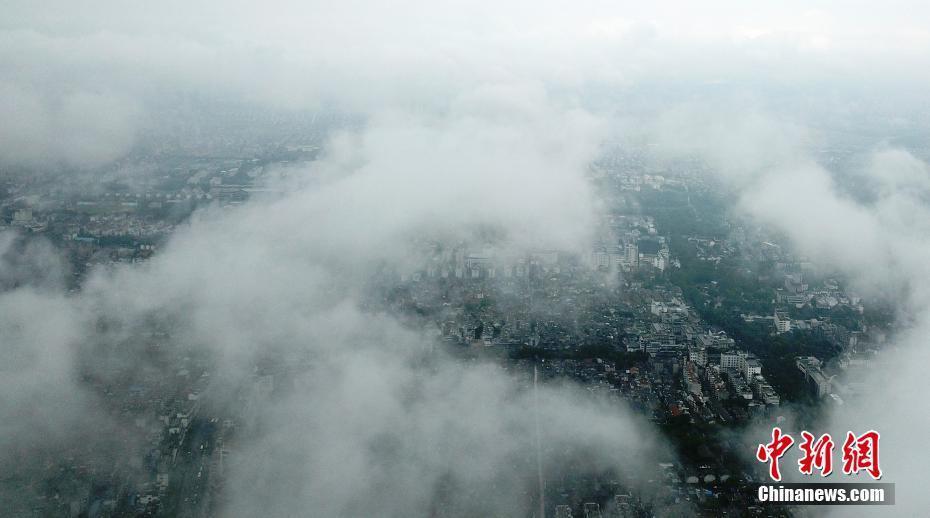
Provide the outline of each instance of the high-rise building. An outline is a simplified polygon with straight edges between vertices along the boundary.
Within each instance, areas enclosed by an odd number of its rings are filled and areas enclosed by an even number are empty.
[[[789,316],[785,313],[781,311],[776,310],[774,314],[774,321],[776,332],[780,334],[783,333],[791,331],[791,321]]]
[[[632,268],[636,268],[638,266],[639,254],[637,245],[634,243],[627,243],[625,246],[625,260],[626,264]]]

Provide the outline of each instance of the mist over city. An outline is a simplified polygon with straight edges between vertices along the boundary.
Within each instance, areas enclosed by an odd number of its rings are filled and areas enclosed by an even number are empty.
[[[922,446],[930,429],[924,384],[930,351],[930,7],[919,2],[710,2],[412,1],[3,1],[0,22],[0,517],[438,517],[921,516],[930,505]],[[872,484],[872,505],[817,505],[760,498],[767,484]]]

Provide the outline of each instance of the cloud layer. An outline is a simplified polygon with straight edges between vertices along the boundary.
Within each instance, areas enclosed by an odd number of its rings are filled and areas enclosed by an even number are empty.
[[[859,433],[876,428],[882,435],[881,447],[882,481],[896,483],[897,492],[895,508],[869,509],[860,515],[918,513],[927,506],[921,457],[914,454],[913,445],[920,443],[922,431],[929,425],[923,413],[913,411],[921,407],[924,394],[922,368],[929,358],[924,336],[930,328],[930,204],[930,166],[907,151],[876,142],[862,152],[858,166],[832,169],[820,164],[812,151],[829,139],[814,136],[804,127],[761,112],[735,114],[724,109],[715,111],[687,107],[672,110],[647,126],[648,140],[658,143],[656,154],[665,160],[697,155],[709,163],[713,177],[733,199],[730,215],[787,235],[797,251],[815,263],[842,272],[856,292],[893,303],[898,312],[894,335],[877,358],[865,367],[852,369],[844,382],[865,386],[865,392],[830,410],[825,419],[825,430],[840,438],[850,429]],[[866,187],[856,195],[847,186],[852,182]],[[763,436],[753,436],[749,442],[757,444]],[[858,511],[843,508],[844,516]]]
[[[517,515],[537,505],[534,458],[535,403],[526,373],[515,375],[495,366],[455,360],[436,347],[433,335],[366,308],[367,284],[380,268],[402,269],[416,259],[414,242],[434,238],[454,243],[472,237],[478,229],[494,229],[502,248],[520,252],[546,247],[580,251],[588,247],[598,205],[587,181],[587,167],[599,150],[603,124],[585,111],[555,102],[532,84],[479,88],[455,99],[444,114],[416,115],[388,111],[373,117],[363,131],[336,134],[317,163],[288,170],[286,194],[259,198],[234,209],[201,211],[147,264],[96,271],[77,294],[23,288],[0,294],[5,311],[2,326],[19,358],[4,381],[8,395],[0,408],[8,423],[3,435],[12,452],[72,450],[97,460],[134,445],[133,424],[120,420],[88,385],[118,388],[149,376],[188,384],[158,353],[210,358],[212,380],[203,396],[208,406],[235,408],[241,436],[231,445],[221,511],[229,516],[289,516],[313,509],[327,515],[428,515],[441,508],[452,514]],[[612,473],[631,484],[656,467],[655,460],[672,458],[646,422],[617,402],[592,400],[589,393],[570,387],[541,389],[538,403],[547,458],[589,459],[580,465],[593,474]],[[112,421],[117,431],[99,444],[87,443],[83,431]],[[269,379],[255,369],[270,359],[286,366]],[[4,463],[22,462],[22,453],[0,459]],[[34,318],[44,312],[53,312],[53,319]],[[3,275],[18,273],[5,265]]]
[[[802,3],[749,8],[737,2],[721,1],[700,4],[620,5],[614,2],[399,2],[275,2],[258,6],[247,2],[151,3],[99,1],[40,6],[19,0],[8,3],[0,29],[0,111],[7,123],[0,133],[0,157],[5,165],[97,167],[131,150],[137,135],[170,122],[160,120],[161,107],[196,97],[277,108],[308,109],[330,106],[366,114],[390,106],[444,109],[450,100],[485,84],[538,82],[569,97],[584,93],[586,100],[595,92],[616,101],[616,92],[634,92],[655,102],[657,94],[688,97],[688,91],[730,89],[757,91],[803,88],[813,95],[806,102],[820,105],[860,98],[874,99],[875,87],[895,95],[882,104],[919,102],[920,88],[928,79],[922,63],[930,48],[925,6],[909,2],[878,14],[867,5],[825,2],[815,7]],[[808,110],[792,99],[779,109]]]
[[[320,162],[290,179],[288,196],[253,202],[233,211],[200,213],[147,265],[96,274],[79,295],[58,291],[59,273],[21,287],[32,274],[21,259],[0,259],[0,283],[15,288],[0,295],[4,349],[14,358],[2,368],[3,465],[18,465],[40,444],[85,444],[86,431],[107,422],[105,405],[77,380],[82,375],[105,385],[125,366],[176,376],[142,360],[147,343],[132,339],[156,324],[172,328],[171,345],[208,354],[219,366],[216,377],[235,387],[250,380],[252,362],[272,351],[314,362],[279,399],[262,401],[249,440],[231,467],[231,513],[298,514],[306,505],[337,514],[422,514],[446,487],[462,488],[455,505],[482,514],[526,507],[528,489],[507,476],[511,460],[526,453],[528,395],[492,367],[455,365],[440,356],[427,368],[418,367],[428,340],[385,316],[372,316],[359,308],[365,277],[379,264],[401,267],[412,260],[405,246],[415,236],[467,237],[479,226],[494,226],[514,249],[583,246],[595,221],[597,200],[583,176],[608,129],[629,120],[662,158],[700,153],[736,193],[738,213],[783,230],[807,253],[843,269],[866,289],[908,286],[903,306],[913,328],[898,335],[892,382],[869,381],[891,389],[861,403],[886,434],[888,473],[902,486],[899,502],[922,503],[915,486],[925,478],[903,448],[927,423],[900,417],[922,407],[919,366],[927,364],[920,333],[928,328],[926,164],[900,148],[879,147],[861,174],[876,188],[870,201],[848,197],[810,151],[823,121],[844,129],[881,120],[881,128],[924,128],[929,42],[926,5],[911,1],[877,12],[870,4],[788,2],[770,8],[725,1],[653,6],[595,2],[279,2],[59,2],[55,5],[15,0],[5,3],[0,33],[0,167],[32,170],[102,168],[124,156],[162,124],[188,125],[181,112],[170,122],[159,108],[197,97],[266,109],[315,110],[325,106],[363,115],[365,128],[333,137]],[[639,460],[632,448],[652,434],[621,410],[580,403],[571,391],[542,393],[550,443],[595,450],[607,466]],[[503,489],[484,502],[470,498],[491,479]],[[29,252],[54,266],[52,251]],[[837,415],[839,427],[854,422],[852,416]],[[132,439],[116,434],[113,443],[132,445]],[[119,451],[87,442],[98,451]],[[2,236],[0,254],[12,239]]]

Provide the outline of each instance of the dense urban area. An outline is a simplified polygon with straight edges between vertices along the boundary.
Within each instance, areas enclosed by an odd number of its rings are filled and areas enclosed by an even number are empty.
[[[590,166],[588,177],[603,200],[589,249],[515,251],[490,231],[465,241],[444,242],[415,236],[406,244],[413,261],[381,269],[369,281],[363,300],[366,311],[394,315],[412,329],[428,333],[436,354],[449,355],[457,362],[496,365],[529,391],[537,384],[577,383],[593,398],[627,408],[651,421],[675,451],[637,481],[584,467],[585,461],[546,443],[546,421],[540,422],[546,514],[561,518],[651,516],[680,506],[707,515],[792,515],[791,507],[755,507],[743,484],[766,477],[766,465],[752,461],[753,447],[739,431],[783,424],[788,410],[802,423],[815,424],[825,407],[845,404],[864,389],[846,374],[852,367],[882,362],[882,349],[894,326],[888,301],[865,299],[838,273],[797,253],[786,238],[730,214],[726,188],[712,181],[699,160],[658,164],[616,145]],[[214,359],[197,348],[170,347],[172,327],[153,325],[124,338],[135,342],[156,370],[118,364],[89,367],[81,380],[141,441],[113,459],[75,451],[44,451],[42,462],[22,462],[31,469],[3,473],[0,485],[29,488],[33,499],[0,502],[8,516],[211,516],[220,507],[226,467],[237,455],[237,440],[256,426],[242,410],[286,390],[295,375],[316,368],[312,358],[292,359],[270,353],[253,365],[246,384],[236,387],[235,405],[214,403]],[[275,197],[277,179],[288,166],[313,161],[324,138],[317,127],[327,124],[353,125],[352,121],[331,118],[296,129],[294,135],[320,135],[311,139],[274,134],[267,145],[250,135],[200,144],[197,149],[148,150],[125,157],[113,170],[133,170],[126,178],[115,173],[107,182],[87,182],[78,174],[67,180],[8,172],[0,193],[0,229],[15,236],[9,261],[18,250],[47,241],[68,264],[67,288],[78,293],[93,271],[149,261],[200,210],[235,211],[255,197]],[[527,458],[514,464],[515,476],[535,477],[532,437],[527,439]],[[433,516],[458,516],[455,507],[443,507],[440,494]],[[22,444],[19,456],[37,455],[34,449]],[[112,371],[103,381],[93,374],[103,368]],[[536,502],[540,495],[526,494],[526,502]]]

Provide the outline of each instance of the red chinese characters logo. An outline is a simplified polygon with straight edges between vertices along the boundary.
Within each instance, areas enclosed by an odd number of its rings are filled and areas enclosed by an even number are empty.
[[[803,440],[799,447],[803,452],[803,456],[798,462],[800,473],[812,476],[814,468],[820,470],[822,476],[828,476],[832,471],[832,461],[833,451],[835,446],[830,434],[824,434],[815,441],[813,435],[806,431],[802,431],[802,436]]]
[[[771,478],[776,481],[781,481],[781,476],[779,466],[779,460],[791,446],[794,442],[793,438],[781,432],[780,428],[774,427],[772,433],[772,441],[767,444],[760,444],[757,449],[756,458],[761,462],[770,462],[769,470]]]
[[[854,475],[864,470],[874,479],[878,480],[882,475],[879,463],[879,433],[871,430],[857,436],[852,431],[848,432],[842,447],[842,470],[845,475]],[[799,445],[802,454],[798,462],[800,474],[813,475],[815,468],[824,478],[832,473],[835,444],[830,434],[823,434],[819,438],[805,430],[801,432],[802,441]],[[785,434],[776,426],[772,431],[771,442],[759,445],[755,454],[758,461],[769,463],[769,475],[775,481],[781,481],[779,461],[795,442],[789,434]]]
[[[850,430],[842,447],[843,457],[843,473],[850,475],[855,474],[862,470],[866,471],[872,478],[878,480],[882,475],[879,463],[879,432],[871,430],[857,437]]]

